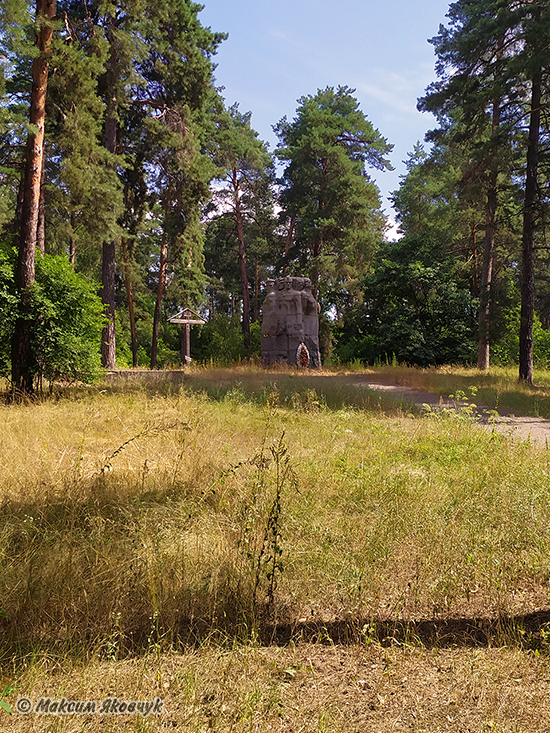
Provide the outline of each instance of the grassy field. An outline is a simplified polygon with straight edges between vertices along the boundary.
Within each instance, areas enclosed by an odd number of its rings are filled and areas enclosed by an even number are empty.
[[[135,730],[236,731],[548,731],[550,612],[550,467],[548,451],[485,432],[460,416],[422,416],[358,385],[346,373],[315,375],[241,368],[232,370],[193,370],[181,379],[130,379],[29,405],[0,407],[4,428],[0,445],[1,506],[0,527],[1,670],[4,684],[20,687],[5,698],[13,707],[18,696],[101,700],[114,694],[125,700],[162,697],[166,704],[162,716],[68,716],[1,714],[3,731]],[[460,390],[467,374],[445,375]],[[424,378],[396,369],[399,381]]]
[[[534,385],[520,384],[518,380],[518,367],[492,367],[488,372],[470,368],[457,367],[421,368],[394,367],[386,366],[373,368],[370,373],[393,380],[398,384],[420,390],[434,392],[445,397],[459,392],[480,404],[496,409],[500,412],[545,418],[550,418],[550,370],[535,370]]]

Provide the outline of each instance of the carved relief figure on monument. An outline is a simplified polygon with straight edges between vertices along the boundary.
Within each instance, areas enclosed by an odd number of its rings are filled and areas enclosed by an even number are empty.
[[[304,288],[301,293],[303,318],[304,341],[309,351],[311,360],[314,366],[318,368],[321,366],[319,347],[319,306],[311,291],[311,282],[309,278],[304,278]]]
[[[309,357],[309,366],[321,367],[318,338],[318,320],[319,310],[317,302],[311,292],[311,283],[308,278],[286,276],[275,281],[267,281],[268,292],[262,310],[262,359],[265,364],[280,362],[290,364],[297,363],[297,354],[302,343]]]
[[[275,334],[277,330],[278,317],[277,306],[277,298],[275,290],[275,280],[269,278],[266,283],[268,292],[263,304],[262,313],[263,315],[261,333],[262,333],[262,338],[267,337],[271,334]]]

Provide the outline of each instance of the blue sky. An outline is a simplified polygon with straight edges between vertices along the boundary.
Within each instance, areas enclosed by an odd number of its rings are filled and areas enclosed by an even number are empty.
[[[395,146],[390,159],[396,171],[382,173],[371,171],[381,191],[384,208],[391,215],[388,193],[399,186],[399,176],[404,173],[403,162],[417,140],[423,140],[425,132],[434,126],[434,117],[416,110],[417,99],[435,77],[433,47],[426,41],[437,33],[440,23],[445,23],[449,0],[425,0],[421,3],[410,0],[272,0],[201,0],[206,6],[199,16],[202,24],[230,35],[221,46],[217,55],[216,83],[224,88],[223,94],[228,104],[239,102],[241,111],[252,111],[252,125],[273,150],[277,141],[271,126],[284,116],[294,117],[298,98],[329,86],[347,86],[355,89],[362,111],[386,139]]]

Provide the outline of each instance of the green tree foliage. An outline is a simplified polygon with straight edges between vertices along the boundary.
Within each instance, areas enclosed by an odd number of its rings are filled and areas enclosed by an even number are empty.
[[[457,270],[456,263],[452,257],[442,257],[441,246],[432,241],[429,234],[411,234],[398,241],[382,245],[375,258],[373,272],[365,278],[362,303],[347,311],[338,331],[337,355],[341,360],[347,362],[357,359],[372,363],[376,361],[396,358],[399,362],[423,366],[472,361],[476,303],[472,298],[466,277]]]
[[[241,113],[236,104],[226,110],[221,110],[215,119],[216,130],[213,142],[212,155],[218,169],[211,203],[208,210],[210,220],[207,235],[209,242],[210,266],[217,260],[217,283],[211,282],[211,287],[219,289],[225,277],[233,293],[238,292],[231,281],[239,280],[242,308],[242,325],[245,347],[250,349],[251,297],[251,279],[256,284],[256,278],[251,277],[251,259],[256,267],[265,252],[267,243],[275,228],[272,159],[264,143],[260,140],[250,124],[251,113]],[[258,306],[256,302],[253,313],[257,317]]]
[[[459,189],[461,170],[457,160],[450,160],[449,149],[442,146],[434,147],[431,152],[427,153],[424,146],[418,141],[405,162],[407,173],[401,177],[399,189],[393,192],[392,199],[400,232],[411,234],[428,234],[435,238],[450,250],[457,238],[462,236],[462,226],[459,195]]]
[[[197,18],[202,6],[187,0],[145,2],[141,0],[59,0],[51,50],[50,79],[46,120],[45,164],[39,230],[45,231],[45,247],[48,252],[68,255],[77,270],[100,280],[102,257],[107,266],[102,291],[111,306],[136,305],[132,322],[142,349],[149,353],[163,330],[164,308],[171,312],[176,305],[198,304],[204,297],[203,227],[200,218],[216,168],[206,147],[212,132],[211,111],[220,105],[213,84],[213,56],[224,35],[203,27]],[[19,214],[18,195],[22,176],[26,127],[24,115],[31,86],[30,66],[35,55],[33,22],[22,0],[7,0],[0,10],[0,42],[4,60],[0,64],[0,91],[5,92],[0,110],[0,222],[6,242],[15,233]]]
[[[447,140],[444,135],[428,154],[418,143],[406,164],[408,173],[402,177],[400,188],[392,195],[401,231],[407,235],[420,235],[431,242],[433,262],[453,264],[457,280],[468,283],[473,298],[480,299],[484,267],[484,246],[487,242],[485,235],[487,223],[485,202],[486,192],[484,173],[479,171],[468,141]],[[486,325],[488,338],[494,343],[500,332],[499,317],[503,308],[513,305],[514,279],[517,271],[516,262],[521,224],[514,189],[502,173],[499,178],[499,204],[494,221],[494,230],[491,234],[491,264],[494,275],[490,296],[491,319]]]
[[[32,361],[29,367],[34,385],[43,381],[92,381],[98,377],[101,371],[99,352],[100,337],[104,322],[101,302],[96,293],[97,288],[74,270],[64,256],[42,255],[36,259],[36,278],[31,290],[30,307],[26,315],[30,334]],[[15,254],[13,250],[3,249],[0,254],[0,374],[8,379],[11,372],[11,360],[10,345],[20,307],[20,299],[14,285]]]
[[[430,86],[419,107],[437,113],[441,127],[431,138],[445,134],[449,140],[469,139],[472,159],[482,182],[485,199],[484,263],[481,280],[481,306],[479,312],[479,366],[488,367],[489,334],[490,328],[493,251],[503,190],[509,189],[512,182],[522,181],[521,193],[523,217],[521,272],[522,314],[521,321],[520,378],[532,382],[533,346],[532,332],[535,297],[535,241],[540,238],[543,209],[540,162],[543,151],[541,145],[547,135],[546,123],[540,113],[547,94],[547,52],[550,29],[550,9],[545,0],[510,2],[503,0],[458,0],[449,7],[449,28],[442,27],[433,41],[438,58],[439,81]]]
[[[229,364],[250,358],[251,354],[259,356],[261,349],[261,329],[258,323],[251,324],[250,335],[250,346],[245,345],[240,319],[238,315],[229,316],[224,313],[215,313],[204,326],[193,328],[191,338],[193,360],[204,363]]]
[[[363,273],[384,232],[385,220],[381,211],[378,190],[366,173],[366,165],[381,170],[391,168],[385,156],[393,149],[367,119],[361,110],[352,90],[347,87],[327,88],[314,95],[302,97],[294,119],[290,122],[284,117],[274,128],[280,140],[275,154],[286,165],[281,181],[282,188],[280,201],[287,219],[293,222],[293,240],[288,250],[287,261],[290,269],[309,276],[325,307],[335,304],[339,307],[354,291],[358,276]]]
[[[156,291],[151,343],[151,362],[156,365],[160,329],[164,302],[170,312],[175,306],[195,305],[202,300],[204,288],[203,230],[200,221],[200,209],[209,196],[209,184],[216,170],[204,147],[211,131],[210,112],[218,102],[212,83],[213,64],[211,58],[224,36],[202,27],[196,16],[202,7],[187,0],[170,3],[159,0],[148,4],[134,18],[136,39],[143,44],[142,54],[134,57],[133,70],[137,80],[118,112],[127,122],[119,132],[120,145],[126,154],[125,195],[127,206],[124,218],[128,223],[127,251],[130,262],[137,262],[136,245],[147,248],[149,260],[153,262],[144,281]]]
[[[46,209],[46,248],[51,253],[68,253],[72,263],[80,269],[97,273],[100,254],[99,242],[120,236],[119,221],[123,204],[120,184],[116,170],[119,159],[105,148],[102,137],[105,105],[100,95],[99,80],[104,73],[110,47],[102,33],[96,33],[89,17],[79,18],[73,14],[66,17],[63,31],[54,40],[52,70],[49,83],[47,114],[47,151],[45,185]],[[72,8],[64,9],[62,4],[59,12],[68,12]]]

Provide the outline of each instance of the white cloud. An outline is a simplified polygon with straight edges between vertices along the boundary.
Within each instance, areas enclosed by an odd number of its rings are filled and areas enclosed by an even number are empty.
[[[376,69],[370,74],[369,79],[357,82],[357,89],[363,93],[399,112],[409,114],[419,114],[416,107],[419,90],[423,90],[433,79],[433,69],[423,66],[405,75],[385,69]]]
[[[416,114],[416,99],[413,104],[410,99],[407,99],[405,95],[399,94],[399,89],[393,90],[386,88],[381,88],[371,84],[361,83],[357,85],[357,89],[364,94],[382,102],[392,108],[408,114]]]

